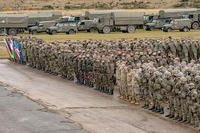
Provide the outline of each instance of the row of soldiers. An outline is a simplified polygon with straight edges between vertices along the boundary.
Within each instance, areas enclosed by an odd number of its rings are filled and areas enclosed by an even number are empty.
[[[191,40],[190,46],[185,39],[174,39],[170,38],[166,39],[143,39],[123,40],[125,39],[117,40],[97,40],[79,41],[75,41],[57,42],[47,43],[40,39],[36,38],[21,38],[19,41],[23,44],[22,51],[24,58],[24,62],[35,68],[39,69],[52,74],[59,75],[70,80],[74,80],[78,83],[93,87],[100,91],[113,93],[114,85],[116,81],[115,75],[116,71],[116,61],[126,61],[130,64],[141,64],[149,62],[154,62],[154,66],[158,67],[160,66],[164,66],[169,64],[173,64],[173,59],[178,56],[182,60],[186,60],[198,58],[199,54],[198,53],[199,48],[197,47],[198,41],[196,40]],[[190,52],[193,48],[193,44],[195,44],[196,51]],[[107,89],[109,85],[111,89]],[[106,67],[109,72],[106,72]]]
[[[200,65],[200,61],[196,61],[192,60],[188,65],[185,61],[180,62],[180,58],[174,58],[174,65],[170,65],[155,67],[153,62],[141,64],[138,64],[134,66],[122,61],[117,61],[116,77],[117,87],[119,91],[121,98],[137,105],[141,104],[143,108],[165,115],[165,116],[178,121],[193,125],[195,127],[199,127],[200,121]]]
[[[34,38],[27,39],[22,39],[21,42],[23,44],[22,51],[24,63],[32,67],[46,72],[52,74],[60,76],[69,80],[74,80],[77,84],[85,85],[90,87],[94,87],[95,89],[108,94],[113,95],[114,88],[115,82],[115,63],[113,54],[105,54],[108,53],[104,47],[100,46],[93,48],[93,46],[89,46],[83,43],[79,45],[73,42],[69,42],[61,43],[58,42],[54,43],[46,43],[40,39]]]
[[[200,83],[200,67],[199,62],[192,61],[191,63],[187,64],[183,61],[182,63],[178,58],[174,61],[176,65],[172,66],[171,65],[163,67],[157,67],[159,68],[154,67],[152,63],[147,63],[142,65],[141,69],[138,73],[138,81],[140,96],[143,100],[144,104],[144,108],[163,114],[168,112],[167,117],[183,122],[199,127],[200,121]]]
[[[154,50],[155,47],[146,45],[144,46],[136,45],[142,41],[140,40],[130,40],[131,43],[125,47],[125,44],[129,41],[125,40],[111,41],[113,40],[101,41],[79,41],[71,42],[73,41],[47,43],[40,39],[36,38],[22,38],[17,41],[20,41],[22,45],[22,55],[23,53],[24,64],[27,64],[32,67],[52,74],[61,76],[70,80],[75,80],[77,83],[86,85],[90,87],[95,87],[95,89],[111,94],[113,94],[114,86],[116,81],[115,76],[116,62],[119,60],[128,60],[134,63],[143,63],[151,61],[154,61],[158,66],[167,64],[167,62],[170,63],[170,60],[166,60],[168,56],[172,57],[172,54],[165,54],[164,51],[158,50]]]
[[[161,85],[162,79],[168,80],[174,71],[170,70],[182,71],[182,66],[175,68],[181,64],[186,64],[194,60],[197,60],[200,56],[200,41],[188,39],[173,39],[170,37],[166,39],[138,39],[126,40],[122,39],[118,40],[97,40],[77,41],[55,42],[48,43],[38,38],[22,38],[18,40],[22,45],[22,51],[24,58],[24,63],[34,68],[53,74],[61,76],[70,80],[74,80],[76,83],[96,88],[95,89],[109,94],[113,94],[115,84],[120,94],[120,97],[133,103],[137,104],[144,103],[144,108],[148,108],[161,114],[166,113],[165,104],[168,103],[171,112],[168,117],[184,119],[182,116],[177,115],[177,100],[171,100],[178,96],[171,96],[171,93],[166,93],[165,89],[169,89],[171,87]],[[173,75],[170,82],[176,83],[177,78]],[[170,73],[166,73],[164,72],[169,69]],[[168,98],[165,94],[169,94]],[[167,91],[171,92],[171,90]]]

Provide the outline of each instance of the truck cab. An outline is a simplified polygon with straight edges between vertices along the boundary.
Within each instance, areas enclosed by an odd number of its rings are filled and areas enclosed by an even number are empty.
[[[169,32],[173,30],[178,30],[183,32],[187,32],[190,31],[191,27],[191,20],[189,19],[175,19],[171,21],[170,24],[165,24],[163,27],[163,31],[165,32]]]
[[[198,29],[200,25],[200,12],[198,13],[199,12],[195,13],[191,13],[187,15],[183,15],[183,18],[190,19],[192,21],[191,24],[191,28],[194,29]]]
[[[77,26],[78,27],[78,31],[82,31],[93,32],[97,31],[96,25],[98,22],[94,20],[83,20],[79,22]]]

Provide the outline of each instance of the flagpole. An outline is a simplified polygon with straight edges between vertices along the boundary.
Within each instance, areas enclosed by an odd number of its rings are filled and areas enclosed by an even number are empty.
[[[5,44],[3,45],[5,45],[7,49],[7,53],[9,54],[10,60],[12,58],[12,54],[11,54],[10,50],[6,41],[6,40],[5,36],[1,42]]]

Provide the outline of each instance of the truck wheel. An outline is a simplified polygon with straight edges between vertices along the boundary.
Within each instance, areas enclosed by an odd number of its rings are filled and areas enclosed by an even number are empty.
[[[194,22],[191,27],[193,28],[191,29],[198,29],[199,28],[199,24],[196,22]]]
[[[167,32],[171,32],[172,30],[173,29],[169,28],[165,31]]]
[[[93,33],[97,31],[96,29],[92,27],[93,28],[88,29],[90,30],[88,31]]]
[[[8,31],[8,35],[17,35],[17,30],[15,29],[9,29]]]
[[[75,34],[76,32],[75,31],[71,29],[71,30],[68,31],[68,34]]]
[[[31,32],[33,35],[38,33],[37,30],[34,30]]]
[[[132,33],[135,32],[136,28],[133,26],[128,26],[127,31],[128,33]]]
[[[106,26],[103,28],[103,33],[106,34],[110,33],[111,30],[110,27]]]
[[[5,33],[4,29],[0,29],[0,35],[4,35]]]
[[[152,25],[150,28],[149,26],[149,31],[153,31],[154,29],[154,27]]]
[[[189,28],[188,27],[184,27],[183,30],[183,32],[189,32]]]
[[[102,30],[98,30],[99,35],[100,33],[104,33],[103,32]]]
[[[51,35],[55,35],[57,32],[58,31],[54,30],[51,32]]]
[[[144,26],[144,30],[148,31],[149,30],[147,26]]]

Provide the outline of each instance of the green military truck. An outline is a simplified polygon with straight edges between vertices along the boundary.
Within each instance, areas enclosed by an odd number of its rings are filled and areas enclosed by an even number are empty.
[[[77,24],[72,22],[68,22],[70,23],[58,23],[55,25],[48,28],[47,29],[47,33],[51,35],[53,35],[57,33],[60,33],[73,34],[77,33],[78,29],[77,31]]]
[[[99,32],[100,33],[108,34],[109,33],[112,31],[120,31],[128,33],[133,33],[139,26],[143,26],[144,22],[144,13],[140,12],[121,11],[115,11],[117,12],[108,13],[103,16],[99,17],[99,22],[97,24],[97,29]]]
[[[26,31],[28,31],[29,27],[30,27],[34,26],[38,24],[38,22],[42,21],[46,21],[53,20],[60,18],[62,16],[61,12],[47,11],[49,12],[34,12],[23,14],[13,14],[15,13],[9,14],[3,14],[5,13],[0,14],[0,34],[15,35],[19,34],[17,33],[22,33]]]
[[[183,15],[183,18],[187,18],[191,20],[192,21],[191,24],[191,28],[194,29],[198,29],[200,25],[200,11],[196,11],[196,12],[185,15]]]
[[[197,11],[199,10],[196,8],[187,8],[189,9],[185,8],[183,9],[164,9],[159,11],[159,18],[167,18],[178,19],[182,18],[183,15],[185,15],[196,12]]]
[[[155,29],[162,29],[164,25],[168,23],[169,24],[171,20],[171,18],[159,18],[161,19],[154,20],[151,22],[147,23],[144,25],[144,29],[148,31],[151,31]]]
[[[52,21],[42,21],[36,24],[35,26],[29,27],[29,33],[34,34],[40,33],[43,32],[47,32],[47,29],[51,27],[54,27],[57,23],[61,24],[62,22],[62,24],[67,23],[78,23],[80,21],[80,17],[72,16],[64,16],[60,18]]]
[[[94,20],[83,20],[79,22],[77,26],[78,30],[78,31],[82,31],[93,32],[97,31],[96,24],[97,26],[97,22]]]
[[[162,29],[165,24],[169,24],[172,19],[179,19],[183,18],[183,15],[187,15],[191,13],[194,13],[198,10],[195,8],[191,8],[187,9],[168,9],[160,10],[158,14],[158,17],[151,22],[147,22],[144,27],[145,30],[150,30],[150,31],[154,29]]]
[[[178,30],[183,32],[187,32],[190,31],[191,27],[191,20],[189,19],[175,19],[171,21],[170,24],[165,24],[163,27],[163,31],[165,32],[169,32],[173,30]]]
[[[46,32],[48,30],[46,29],[56,24],[56,21],[43,21],[38,23],[37,22],[36,26],[33,26],[29,28],[29,34],[32,33],[30,34],[35,34],[43,32]]]
[[[45,21],[50,21],[58,19],[62,17],[62,13],[57,11],[43,11],[39,12],[35,12],[27,13],[28,17],[28,27],[30,27],[35,26],[38,22]]]
[[[14,35],[18,35],[16,34],[21,33],[27,30],[28,26],[28,16],[25,14],[0,14],[0,34]]]

